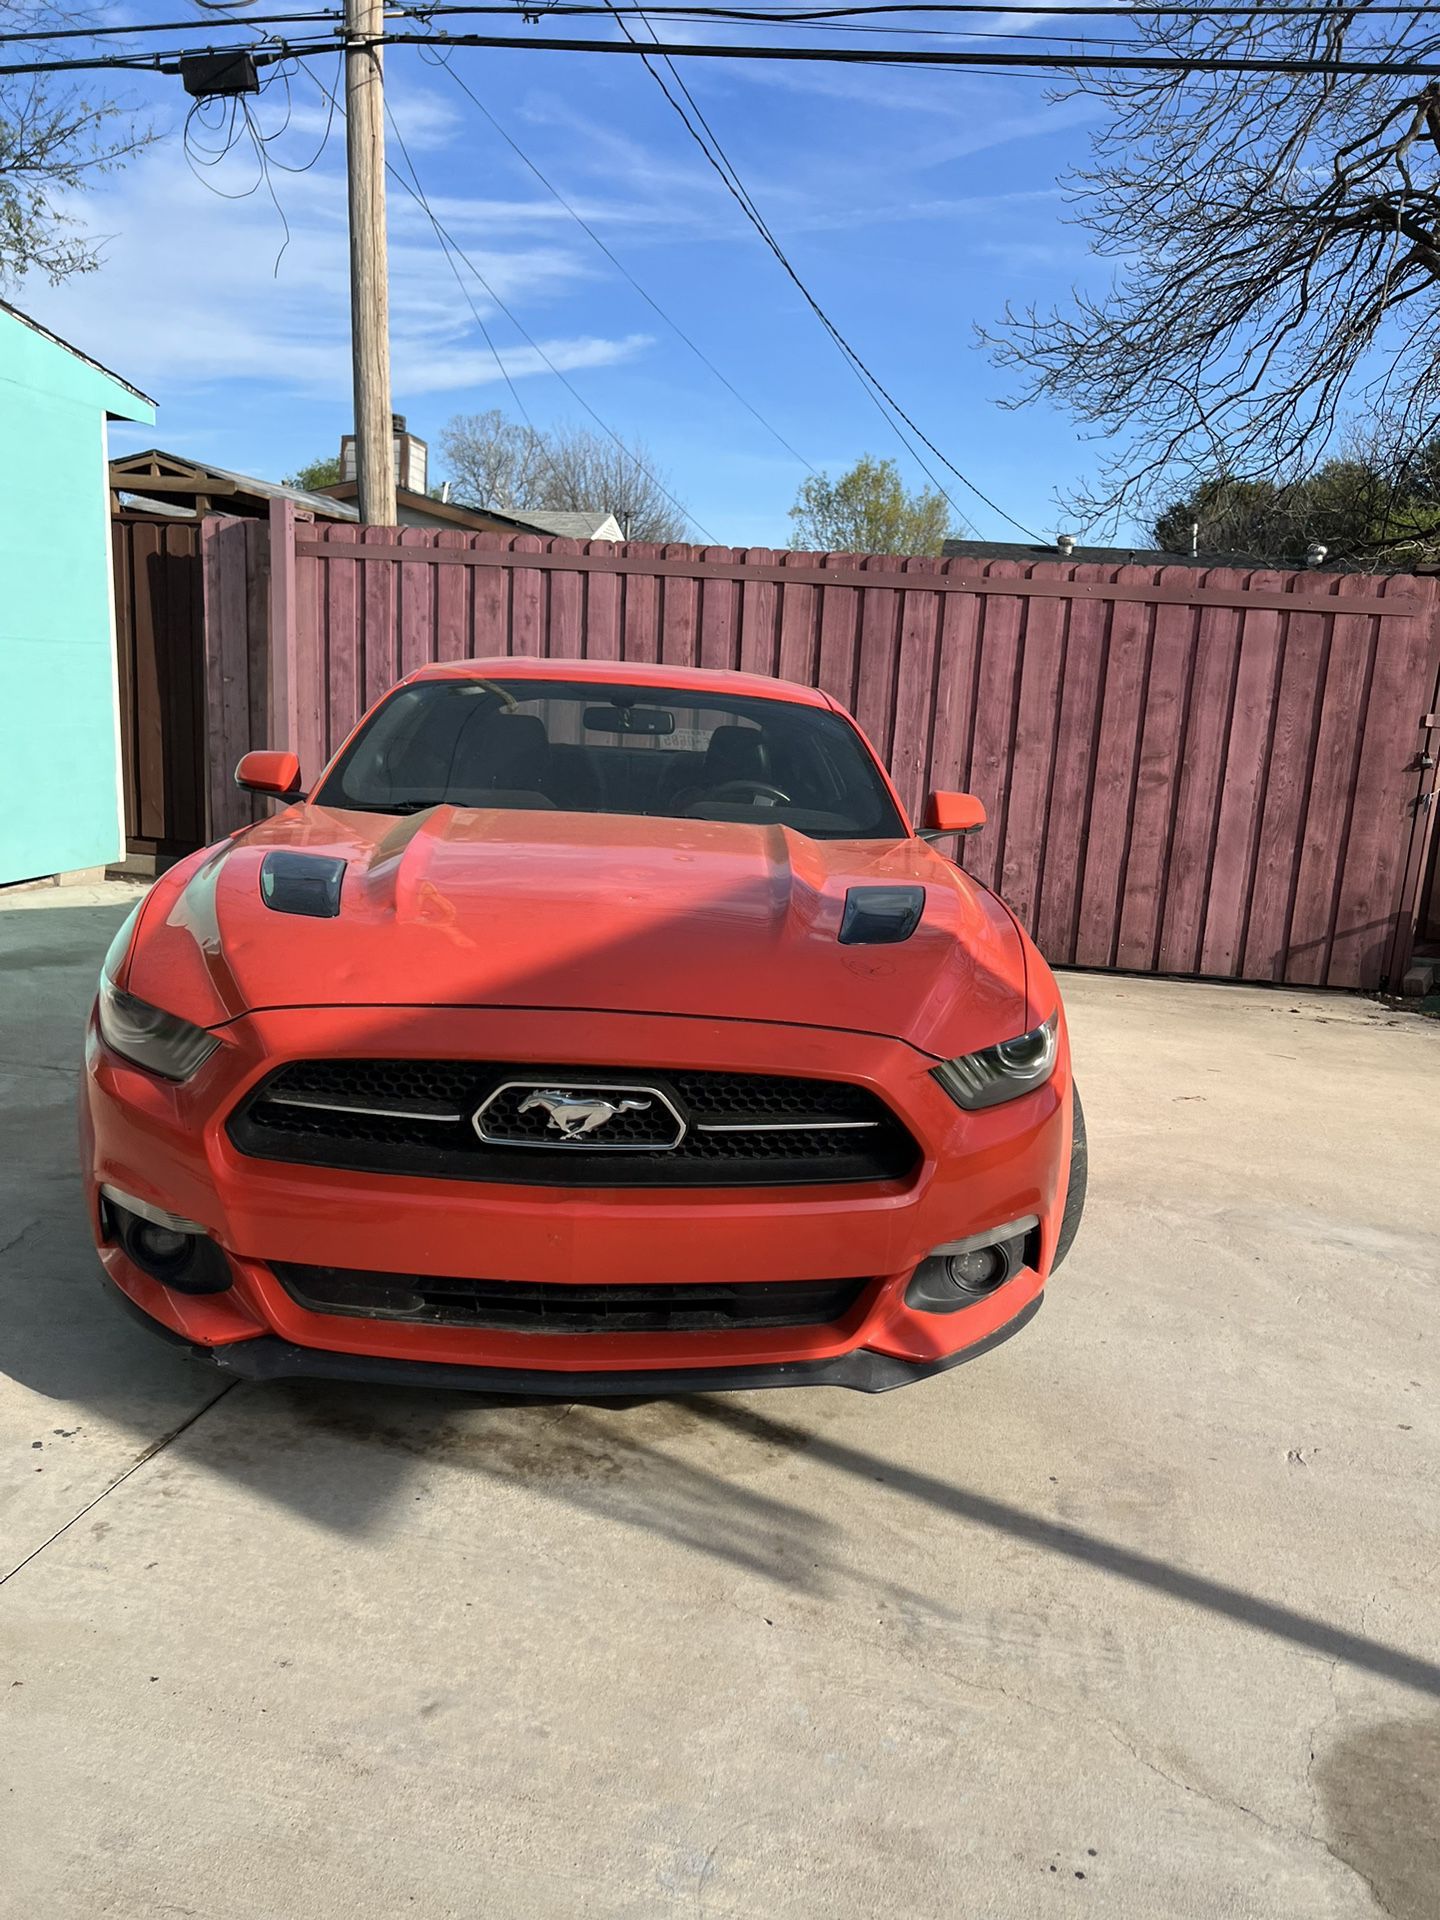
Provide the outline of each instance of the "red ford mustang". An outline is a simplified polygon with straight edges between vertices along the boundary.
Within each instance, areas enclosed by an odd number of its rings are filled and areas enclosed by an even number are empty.
[[[625,664],[506,659],[422,669],[378,702],[305,797],[293,754],[249,753],[236,778],[284,810],[168,870],[122,927],[106,959],[88,1035],[81,1132],[93,1227],[107,1278],[150,1325],[250,1379],[300,1374],[576,1396],[820,1383],[881,1392],[994,1347],[1030,1319],[1080,1223],[1085,1140],[1056,980],[1006,906],[928,843],[984,822],[972,797],[934,795],[928,835],[915,833],[882,766],[852,720],[824,693],[754,676]]]

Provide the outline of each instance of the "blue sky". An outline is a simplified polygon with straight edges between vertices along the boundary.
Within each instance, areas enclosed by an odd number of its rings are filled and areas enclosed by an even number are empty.
[[[1008,383],[973,343],[973,323],[995,321],[1006,301],[1045,304],[1103,273],[1065,213],[1056,177],[1083,155],[1089,102],[1047,103],[1042,79],[914,70],[686,61],[683,75],[761,209],[812,290],[927,434],[1011,514],[1046,535],[1063,522],[1053,494],[1088,467],[1089,452],[1064,415],[996,406]],[[55,290],[30,281],[16,303],[159,400],[156,430],[115,430],[117,452],[148,444],[270,477],[335,449],[350,421],[343,123],[309,171],[273,174],[291,239],[265,191],[232,200],[256,179],[245,148],[199,179],[187,164],[180,134],[188,102],[177,80],[136,82],[163,137],[129,168],[89,188],[74,210],[104,242],[104,266]],[[809,463],[837,472],[862,453],[895,454],[911,484],[924,481],[636,59],[467,49],[452,56],[468,85],[658,301]],[[609,425],[645,443],[705,537],[736,546],[788,543],[788,508],[806,471],[736,402],[619,275],[444,73],[410,48],[390,48],[386,67],[392,110],[434,209],[504,300]],[[452,414],[514,405],[425,216],[392,182],[390,206],[394,402],[433,447]],[[467,286],[536,424],[586,423],[582,410],[467,273]],[[275,158],[299,166],[318,148],[327,110],[319,88],[302,77],[292,82],[289,129],[271,144]],[[952,482],[950,490],[980,535],[1020,537]],[[266,133],[284,120],[283,88],[274,85],[254,108]],[[177,18],[162,0],[125,17]],[[333,87],[334,57],[311,64]]]

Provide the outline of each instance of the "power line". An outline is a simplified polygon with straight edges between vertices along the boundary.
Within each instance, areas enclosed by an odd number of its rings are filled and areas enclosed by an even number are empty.
[[[1440,75],[1440,62],[1397,59],[1367,61],[1297,57],[1240,57],[1193,55],[1104,55],[975,51],[861,49],[664,42],[665,58],[714,58],[951,68],[1069,70],[1077,69],[1216,72],[1377,77]],[[651,50],[635,42],[548,38],[542,41],[515,36],[387,33],[381,37],[382,44],[421,44],[596,53],[606,55],[646,54]]]
[[[412,189],[387,159],[387,169],[417,202],[429,221],[441,247],[442,253],[491,356],[531,437],[533,447],[549,464],[557,479],[561,477],[542,435],[537,428],[496,345],[492,335],[457,267],[448,235],[430,206],[418,174],[387,97],[385,101],[385,114],[414,183]]]
[[[895,15],[1032,18],[1042,22],[1055,18],[1097,18],[1286,19],[1325,17],[1350,12],[1351,19],[1378,17],[1421,18],[1432,9],[1428,4],[1366,4],[1351,12],[1334,4],[1195,5],[1191,4],[1005,5],[1003,0],[985,6],[972,0],[915,0],[873,0],[850,6],[771,5],[751,7],[678,3],[650,10],[632,4],[609,9],[602,0],[551,0],[542,6],[545,18],[600,16],[609,13],[664,18],[785,24]],[[156,22],[16,30],[0,33],[0,45],[214,31],[215,16]],[[397,5],[386,10],[391,17],[428,21],[439,18],[524,15],[524,9],[513,0],[477,0],[477,4]],[[322,8],[233,18],[233,24],[252,30],[265,26],[338,22],[344,17],[338,8]]]
[[[290,42],[267,37],[255,43],[225,43],[198,49],[190,47],[160,51],[111,54],[63,59],[0,64],[0,76],[79,71],[107,71],[154,72],[170,75],[180,74],[180,60],[232,54],[242,49],[259,65],[269,65],[288,59],[345,51],[343,39]]]
[[[413,187],[387,157],[386,170],[422,209],[441,244],[442,252],[501,376],[540,453],[549,463],[557,478],[562,478],[542,435],[536,427],[486,324],[456,267],[453,255],[458,255],[490,297],[521,334],[542,362],[643,476],[672,504],[685,520],[693,524],[712,545],[719,544],[712,533],[675,497],[589,404],[499,296],[470,258],[449,233],[431,207],[387,96],[384,100],[384,111],[413,179]],[[324,148],[335,113],[345,113],[336,93],[309,69],[303,69],[328,103],[329,116],[320,147],[303,168],[286,168],[287,171],[306,171],[315,164]],[[288,224],[269,180],[265,147],[266,136],[260,135],[250,119],[247,102],[245,118],[255,142],[263,177],[285,228],[287,245],[289,236]],[[234,143],[231,139],[216,157],[221,159]],[[236,21],[253,29],[257,23]]]
[[[650,9],[635,5],[607,5],[605,0],[551,0],[543,6],[543,18],[604,17],[794,25],[893,16],[996,16],[1046,21],[1058,18],[1185,18],[1200,22],[1236,18],[1279,20],[1345,15],[1351,21],[1376,17],[1422,18],[1432,10],[1428,4],[1374,4],[1346,10],[1334,4],[1288,5],[1074,4],[1008,6],[997,0],[991,6],[951,0],[872,0],[849,6],[739,6],[672,4]],[[111,25],[17,30],[0,33],[0,44],[41,44],[78,39],[132,38],[163,33],[213,32],[216,22],[214,17]],[[529,15],[512,0],[477,0],[477,4],[397,5],[387,11],[391,18],[429,22],[438,18],[491,16],[524,18],[537,25],[541,14]],[[241,17],[225,15],[226,21],[252,32],[267,26],[310,26],[343,20],[340,9],[325,8]],[[983,37],[1028,38],[1032,36],[995,33]],[[471,44],[457,36],[445,36],[453,44]],[[897,25],[894,32],[922,31]],[[385,40],[413,37],[386,33]]]
[[[659,490],[677,511],[703,534],[708,544],[718,545],[714,535],[673,494],[596,411],[526,329],[435,214],[429,202],[387,100],[385,112],[415,181],[413,187],[387,159],[387,169],[424,212],[448,256],[450,248],[461,259],[493,302],[509,320],[551,372],[640,474]],[[543,447],[543,436],[536,431],[473,300],[466,299],[499,369],[527,424]]]
[[[1419,17],[1433,10],[1429,0],[1410,4],[1361,4],[1344,8],[1335,3],[1291,5],[1277,4],[1202,5],[1190,4],[1006,5],[1000,0],[988,5],[948,0],[872,0],[849,6],[774,5],[754,8],[681,4],[653,10],[632,4],[609,8],[600,0],[556,0],[543,8],[544,15],[618,13],[643,15],[659,11],[684,17],[772,19],[781,22],[799,19],[899,14],[985,16],[1000,14],[1044,20],[1055,17],[1191,17],[1199,19],[1239,17],[1285,18],[1347,15],[1352,18],[1375,16]],[[392,12],[428,20],[441,17],[506,14],[521,10],[510,4],[445,4],[409,6],[397,4]]]
[[[958,506],[910,442],[884,404],[882,387],[870,377],[868,369],[830,322],[788,263],[768,226],[744,186],[685,83],[664,52],[653,26],[647,19],[646,27],[662,58],[704,132],[698,130],[646,53],[642,55],[645,67],[694,140],[772,252],[784,264],[809,305],[820,318],[864,392],[907,453],[963,522]],[[621,30],[632,44],[637,44],[626,20],[620,19]]]
[[[972,51],[657,42],[666,57],[835,64],[916,69],[963,69],[1031,75],[1083,71],[1138,71],[1160,73],[1243,73],[1333,77],[1440,78],[1440,60],[1352,60],[1297,57],[1235,57],[1231,56]],[[379,46],[399,44],[645,57],[652,49],[637,42],[470,34],[386,32],[358,44]],[[179,74],[181,59],[197,57],[197,49],[186,49],[0,64],[0,76],[77,71],[109,70]],[[317,41],[276,41],[247,44],[245,50],[260,65],[345,51],[355,44],[338,37]],[[236,51],[232,43],[198,50],[211,56]]]
[[[431,63],[444,69],[524,164],[575,221],[640,296],[726,389],[766,430],[786,451],[812,474],[818,471],[746,397],[636,278],[595,230],[523,150],[447,60],[442,58]]]
[[[975,497],[1013,527],[1037,540],[1042,537],[1014,518],[955,465],[904,410],[841,331],[808,288],[761,213],[688,87],[671,63],[663,46],[661,55],[694,114],[704,137],[671,93],[647,57],[645,65],[697,145],[806,302],[898,438],[958,516],[960,510],[948,492],[910,444],[892,416],[904,422],[933,456]],[[652,26],[648,27],[653,41],[660,44]],[[628,24],[621,26],[629,38]]]
[[[167,32],[215,32],[217,21],[214,17],[152,23],[0,32],[0,44],[20,42],[42,43],[80,38],[97,39]],[[272,25],[302,25],[314,22],[339,21],[342,17],[338,10],[326,9],[318,11],[269,14],[234,20],[233,24],[250,28]],[[495,7],[492,11],[514,13],[514,7]]]
[[[915,0],[873,0],[849,6],[772,5],[751,7],[678,3],[649,10],[633,4],[608,8],[602,0],[551,0],[542,6],[545,18],[601,16],[607,13],[664,18],[785,24],[895,15],[1032,18],[1042,22],[1053,18],[1172,17],[1205,20],[1234,18],[1287,19],[1335,16],[1347,11],[1334,3],[1297,5],[1073,4],[1008,6],[1001,0],[987,6],[971,0]],[[214,31],[216,20],[208,18],[95,26],[16,30],[0,33],[0,45]],[[397,5],[387,10],[391,17],[428,21],[439,18],[523,15],[524,9],[512,0],[477,0],[477,4]],[[344,17],[338,8],[322,8],[232,18],[234,24],[252,31],[264,26],[338,22]],[[1383,4],[1363,5],[1349,15],[1353,19],[1376,17],[1422,17],[1432,9],[1428,4],[1397,5],[1388,0]]]

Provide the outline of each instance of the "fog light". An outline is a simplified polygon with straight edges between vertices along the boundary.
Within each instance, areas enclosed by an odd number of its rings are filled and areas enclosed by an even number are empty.
[[[931,1313],[947,1313],[956,1311],[994,1292],[1025,1265],[1026,1240],[1039,1223],[1032,1215],[935,1249],[917,1268],[904,1294],[907,1306]]]
[[[1009,1266],[1005,1251],[1002,1247],[993,1245],[945,1257],[946,1274],[952,1284],[962,1291],[978,1294],[990,1291],[1008,1276]]]
[[[102,1187],[102,1216],[107,1236],[114,1239],[135,1267],[163,1286],[186,1294],[211,1294],[227,1290],[233,1281],[226,1257],[200,1224],[107,1186]]]
[[[181,1263],[189,1256],[193,1242],[192,1236],[138,1219],[131,1230],[131,1240],[144,1265],[159,1268]]]

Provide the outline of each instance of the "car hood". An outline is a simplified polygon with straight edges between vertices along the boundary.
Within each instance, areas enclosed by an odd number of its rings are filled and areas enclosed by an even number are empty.
[[[942,1057],[1019,1032],[1025,1024],[1024,952],[1016,924],[999,902],[923,841],[817,842],[782,826],[442,806],[405,818],[305,805],[293,807],[163,876],[148,903],[124,981],[132,992],[200,1024],[214,1025],[253,1009],[314,1005],[430,1005],[586,1009],[780,1022],[893,1036]],[[276,848],[345,860],[338,916],[318,919],[274,910],[261,899],[260,864]],[[898,945],[841,945],[838,938],[848,888],[898,883],[923,885],[926,909],[914,935]]]

